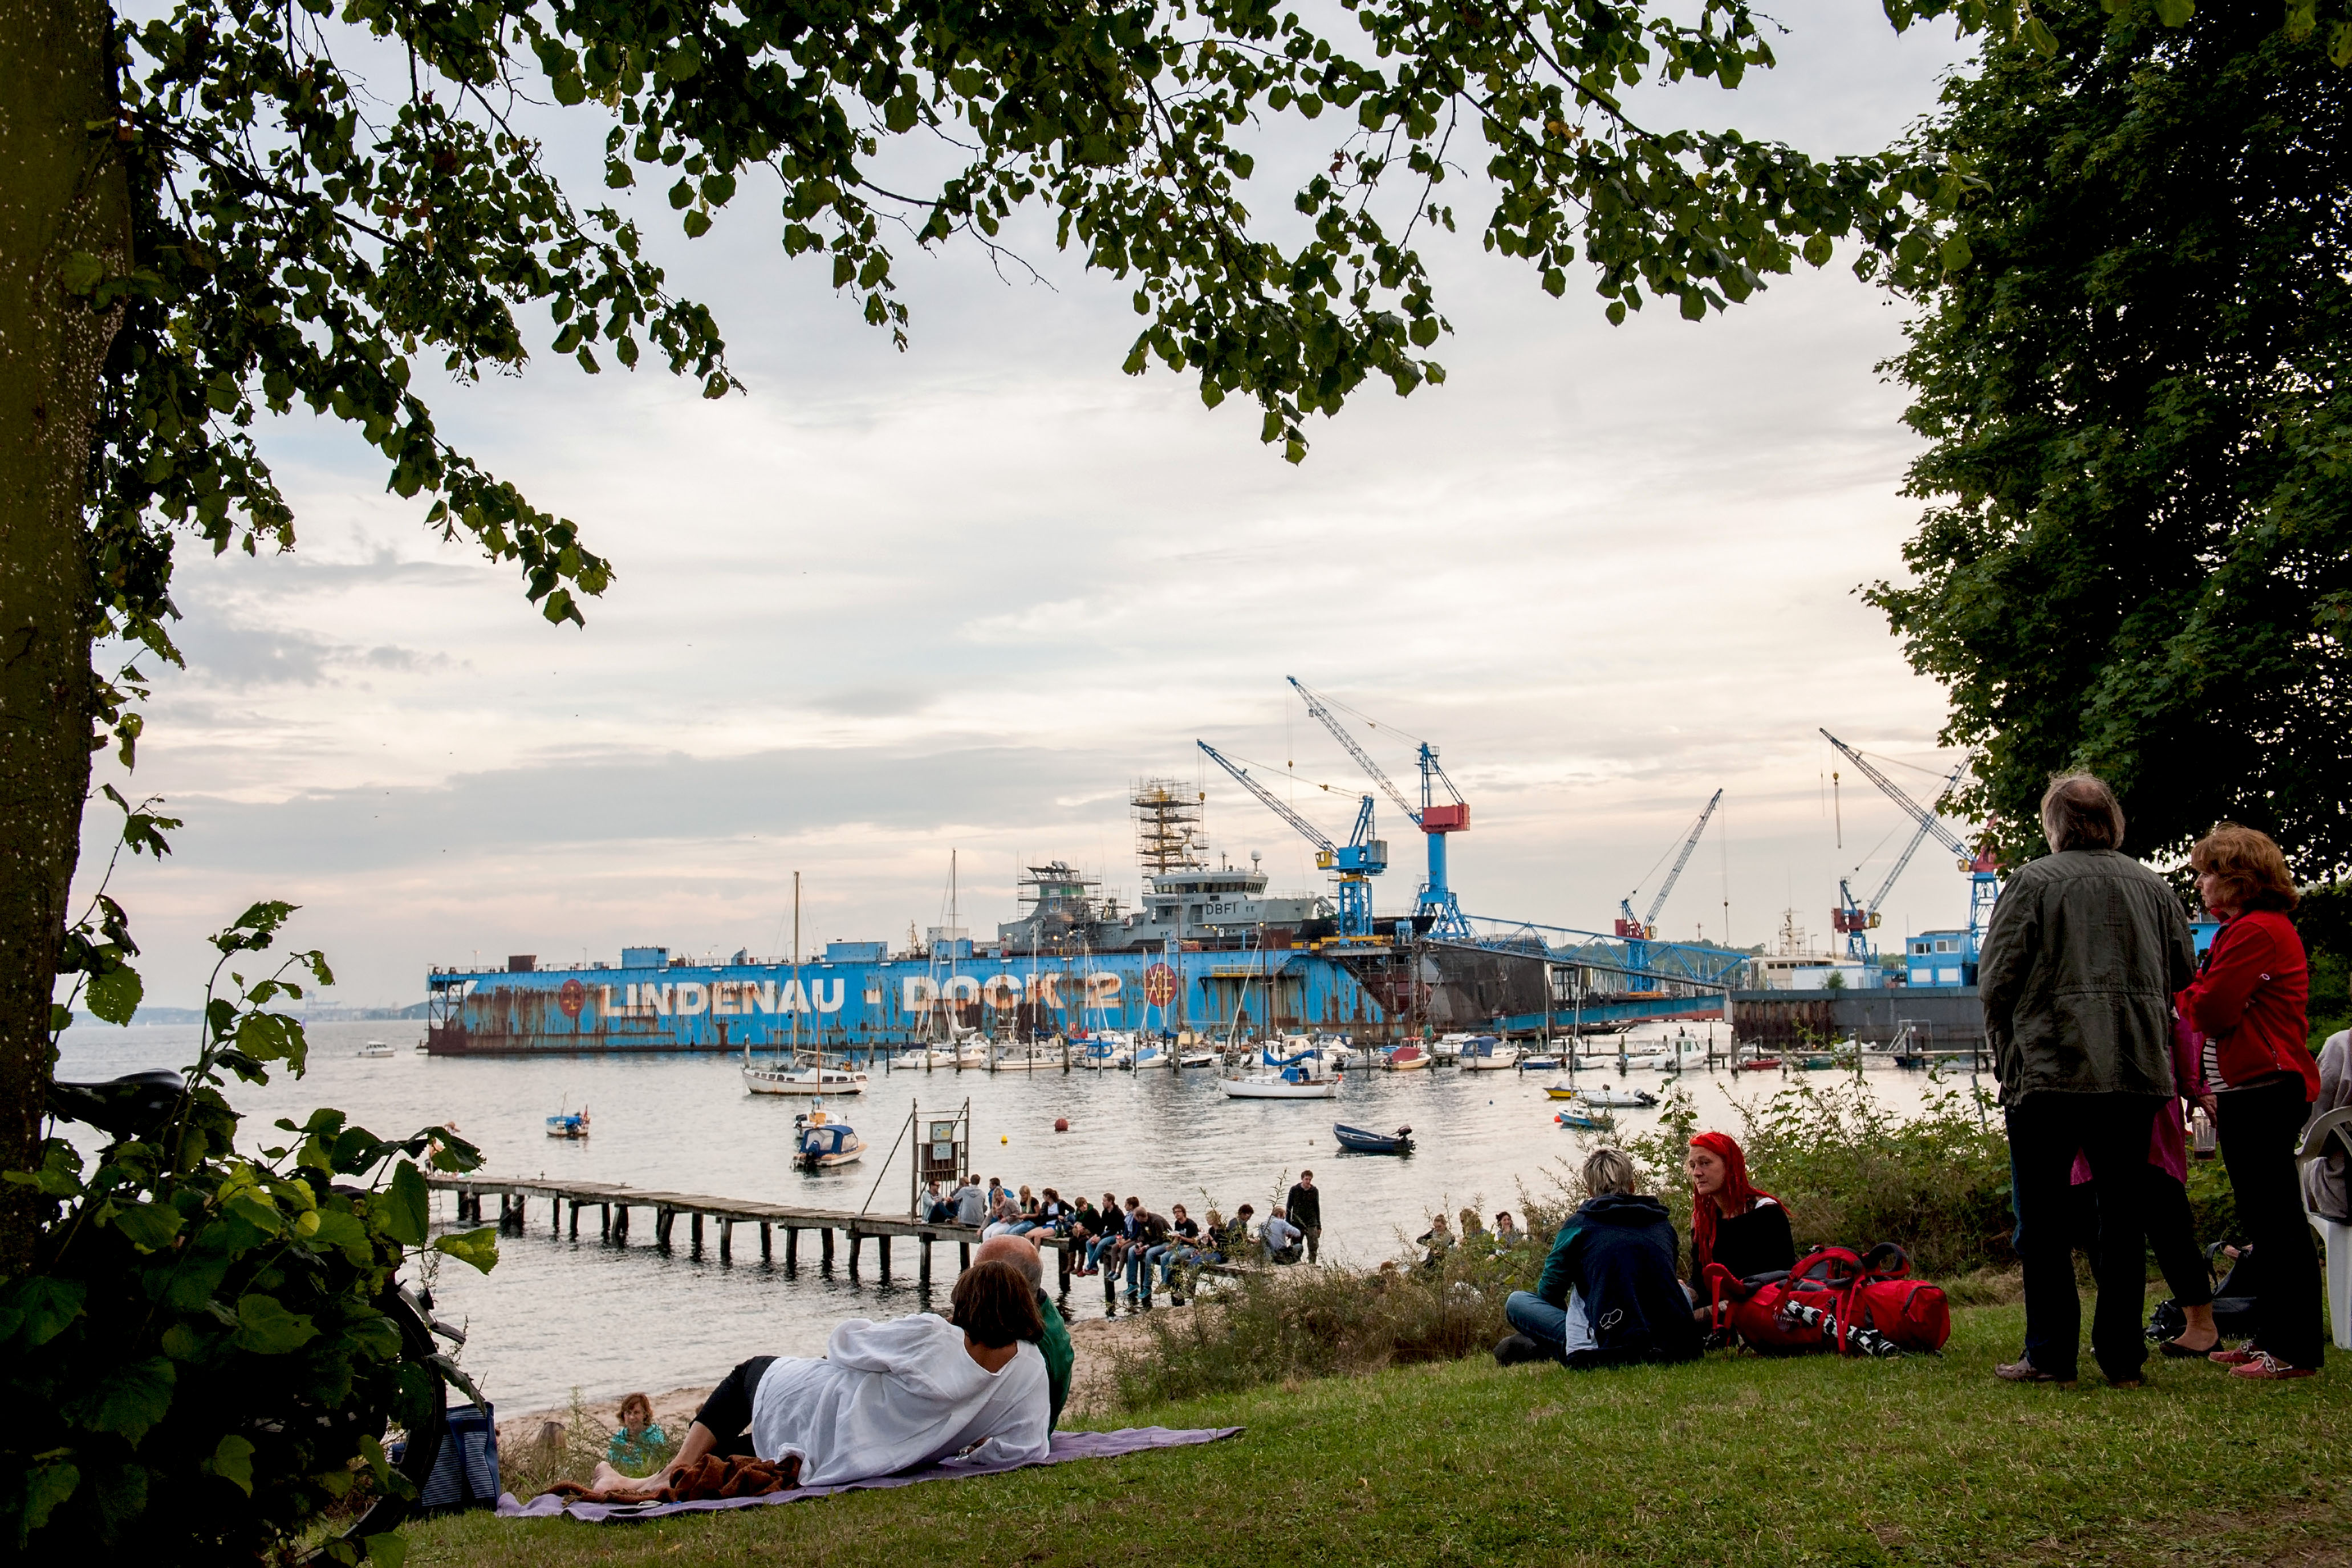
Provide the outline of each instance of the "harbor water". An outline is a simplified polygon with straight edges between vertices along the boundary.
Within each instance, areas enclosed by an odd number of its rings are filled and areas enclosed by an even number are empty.
[[[484,1174],[608,1182],[714,1196],[905,1215],[911,1197],[907,1149],[892,1150],[912,1109],[949,1114],[970,1100],[976,1173],[1076,1196],[1135,1195],[1161,1215],[1181,1202],[1193,1216],[1251,1203],[1262,1217],[1305,1167],[1323,1192],[1324,1258],[1363,1266],[1400,1254],[1437,1212],[1519,1210],[1522,1191],[1553,1196],[1579,1147],[1544,1092],[1559,1073],[1352,1071],[1333,1100],[1234,1100],[1219,1093],[1214,1071],[874,1071],[866,1093],[824,1103],[866,1140],[864,1162],[816,1174],[791,1168],[790,1129],[807,1100],[746,1094],[735,1058],[682,1055],[431,1058],[415,1051],[421,1023],[315,1024],[307,1077],[230,1089],[254,1149],[274,1140],[273,1121],[331,1105],[383,1137],[448,1122],[483,1150]],[[732,1264],[719,1262],[714,1235],[696,1259],[680,1225],[672,1253],[656,1251],[644,1214],[626,1248],[602,1244],[589,1215],[578,1242],[556,1238],[543,1201],[488,1277],[445,1258],[435,1285],[441,1316],[468,1329],[463,1363],[494,1401],[511,1412],[561,1405],[573,1390],[600,1404],[623,1391],[707,1384],[747,1355],[820,1353],[834,1323],[944,1306],[956,1254],[940,1250],[931,1288],[915,1284],[915,1243],[898,1243],[890,1283],[878,1281],[870,1251],[859,1281],[848,1279],[845,1250],[828,1275],[804,1237],[797,1275],[787,1279],[780,1241],[772,1265],[739,1233]],[[78,1025],[65,1034],[58,1076],[84,1079],[184,1064],[195,1047],[194,1026]],[[1617,1072],[1613,1067],[1576,1080],[1693,1094],[1704,1126],[1738,1128],[1734,1100],[1755,1105],[1791,1084],[1835,1082],[1837,1073]],[[1874,1097],[1898,1116],[1916,1110],[1932,1086],[1927,1073],[1874,1065],[1864,1076]],[[1418,1151],[1409,1158],[1341,1153],[1332,1140],[1334,1121],[1383,1132],[1410,1124]],[[1101,1279],[1074,1279],[1064,1308],[1075,1319],[1103,1315]],[[590,1137],[568,1142],[545,1136],[548,1115],[585,1109],[593,1120]],[[1628,1134],[1654,1126],[1656,1110],[1612,1111]],[[396,1047],[389,1058],[356,1054],[376,1038]],[[438,1221],[455,1223],[454,1200],[436,1194]]]

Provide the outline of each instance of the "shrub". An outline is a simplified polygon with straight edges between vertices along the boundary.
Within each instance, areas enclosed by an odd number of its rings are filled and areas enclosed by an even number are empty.
[[[300,989],[284,976],[298,965],[328,981],[323,957],[311,952],[250,986],[232,973],[236,999],[207,993],[205,1043],[163,1128],[114,1142],[90,1165],[62,1138],[47,1142],[43,1169],[7,1176],[42,1194],[35,1267],[0,1287],[0,1399],[11,1415],[0,1432],[0,1533],[18,1563],[83,1563],[94,1551],[144,1564],[261,1560],[321,1531],[361,1491],[408,1484],[387,1468],[381,1440],[398,1413],[429,1409],[434,1373],[406,1354],[400,1331],[383,1309],[403,1261],[428,1242],[428,1195],[418,1161],[458,1170],[478,1163],[471,1148],[437,1128],[388,1142],[322,1109],[299,1126],[280,1121],[286,1144],[249,1157],[236,1149],[239,1120],[222,1092],[227,1072],[261,1083],[276,1061],[300,1074],[307,1048],[299,1023],[265,1006]],[[236,954],[267,949],[291,906],[257,904],[213,941],[222,954],[214,982]],[[439,1240],[439,1249],[486,1268],[496,1258],[488,1228]],[[396,1538],[328,1542],[328,1559],[348,1564],[373,1553],[397,1563]]]

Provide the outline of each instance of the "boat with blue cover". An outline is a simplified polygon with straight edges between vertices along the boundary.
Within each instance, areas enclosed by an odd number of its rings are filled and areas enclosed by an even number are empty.
[[[1335,1138],[1343,1150],[1364,1153],[1406,1155],[1412,1153],[1413,1149],[1410,1125],[1401,1127],[1392,1134],[1379,1134],[1341,1124],[1334,1124]]]
[[[578,1112],[562,1111],[545,1119],[546,1132],[549,1137],[571,1140],[585,1139],[590,1133],[590,1118],[585,1106]]]
[[[832,1119],[824,1109],[816,1108],[794,1117],[793,1164],[803,1170],[814,1172],[858,1162],[866,1146],[861,1137],[845,1123]]]
[[[1554,1121],[1563,1128],[1579,1131],[1606,1131],[1613,1130],[1613,1121],[1604,1113],[1588,1110],[1577,1105],[1572,1105],[1570,1109],[1555,1113]]]
[[[1230,1098],[1282,1099],[1336,1098],[1344,1077],[1328,1069],[1320,1053],[1311,1048],[1288,1057],[1276,1058],[1271,1049],[1261,1047],[1258,1072],[1219,1079],[1220,1090]]]

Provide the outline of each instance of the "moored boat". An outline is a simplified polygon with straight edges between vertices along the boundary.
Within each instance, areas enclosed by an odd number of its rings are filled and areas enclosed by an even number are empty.
[[[1590,1111],[1572,1106],[1555,1114],[1554,1120],[1557,1124],[1569,1130],[1603,1131],[1613,1130],[1613,1121],[1603,1113]]]
[[[1381,1056],[1381,1064],[1387,1070],[1398,1071],[1427,1069],[1431,1065],[1433,1059],[1419,1045],[1409,1043],[1397,1047]]]
[[[1756,1058],[1744,1061],[1734,1061],[1731,1070],[1735,1072],[1779,1069],[1784,1065],[1780,1058],[1768,1056]]]
[[[1459,1054],[1458,1065],[1465,1071],[1506,1070],[1517,1065],[1520,1053],[1517,1047],[1492,1036],[1481,1036],[1465,1043]]]
[[[1392,1134],[1380,1134],[1341,1124],[1334,1124],[1335,1139],[1343,1150],[1366,1153],[1406,1155],[1414,1150],[1409,1125],[1401,1127]]]
[[[795,1116],[793,1154],[793,1163],[802,1170],[814,1172],[856,1163],[861,1158],[865,1144],[861,1137],[845,1123],[835,1121],[820,1106]]]
[[[868,1082],[867,1074],[833,1066],[793,1067],[780,1061],[763,1067],[746,1060],[740,1070],[747,1091],[755,1094],[791,1096],[850,1095],[863,1092]]]
[[[355,1056],[364,1058],[389,1058],[394,1055],[394,1047],[390,1042],[382,1040],[368,1040],[354,1052]]]
[[[549,1137],[569,1140],[583,1139],[589,1136],[591,1120],[585,1106],[578,1112],[564,1111],[545,1118],[546,1133]]]
[[[1570,1098],[1587,1106],[1597,1108],[1643,1109],[1654,1107],[1658,1102],[1657,1097],[1647,1091],[1617,1087],[1603,1086],[1573,1090]]]

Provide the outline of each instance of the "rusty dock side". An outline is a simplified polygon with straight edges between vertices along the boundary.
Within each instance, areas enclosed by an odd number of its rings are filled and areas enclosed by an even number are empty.
[[[701,1256],[707,1221],[716,1221],[719,1261],[732,1262],[732,1233],[737,1225],[758,1226],[761,1260],[772,1261],[774,1232],[783,1231],[785,1264],[796,1268],[802,1232],[816,1232],[823,1264],[835,1262],[836,1232],[847,1239],[847,1269],[856,1277],[865,1242],[875,1242],[880,1279],[890,1279],[893,1240],[914,1239],[919,1245],[918,1279],[931,1281],[933,1244],[948,1240],[958,1245],[960,1266],[967,1266],[979,1231],[955,1223],[929,1224],[903,1218],[583,1181],[435,1174],[427,1177],[428,1187],[455,1194],[459,1219],[484,1220],[487,1198],[495,1197],[500,1230],[524,1231],[530,1204],[542,1198],[550,1203],[552,1234],[578,1239],[582,1209],[596,1210],[599,1237],[616,1246],[627,1246],[632,1209],[652,1210],[655,1246],[667,1252],[678,1217],[688,1218],[690,1254]],[[1071,1270],[1067,1239],[1045,1231],[1030,1235],[1033,1244],[1056,1251],[1059,1285],[1066,1290]]]

